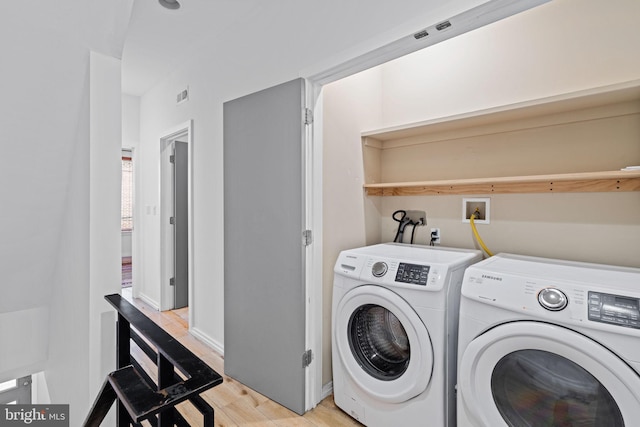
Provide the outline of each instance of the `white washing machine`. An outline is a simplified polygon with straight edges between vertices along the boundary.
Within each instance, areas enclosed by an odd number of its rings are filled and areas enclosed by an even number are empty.
[[[453,388],[455,382],[458,309],[460,288],[465,267],[482,259],[480,251],[400,244],[381,244],[362,248],[343,251],[338,257],[334,272],[332,327],[332,353],[334,398],[337,406],[367,426],[424,425],[425,421],[433,427],[453,426],[455,421],[455,396]]]
[[[640,269],[618,267],[500,254],[467,268],[462,288],[459,331],[458,400],[458,427],[530,427],[547,426],[570,427],[632,427],[640,425]]]

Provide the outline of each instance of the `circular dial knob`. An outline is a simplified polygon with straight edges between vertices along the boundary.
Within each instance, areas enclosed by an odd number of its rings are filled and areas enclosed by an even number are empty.
[[[553,311],[559,311],[564,309],[568,305],[568,300],[565,294],[561,291],[557,289],[553,288],[546,288],[541,291],[538,295],[538,301],[545,309]]]
[[[372,269],[372,274],[376,277],[381,277],[388,271],[388,267],[386,263],[384,262],[377,262],[373,264]]]

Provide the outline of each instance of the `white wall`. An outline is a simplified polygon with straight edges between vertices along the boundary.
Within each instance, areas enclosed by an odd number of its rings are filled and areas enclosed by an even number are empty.
[[[48,356],[49,339],[48,334],[48,325],[50,310],[48,306],[42,306],[9,312],[0,313],[0,342],[5,343],[0,353],[0,365],[2,369],[0,373],[0,383],[27,375],[45,367]]]
[[[363,105],[363,111],[340,109],[341,114],[333,115],[329,109],[353,104],[353,99],[362,99],[362,86],[371,81],[371,73],[365,73],[328,85],[324,91],[325,114],[324,129],[325,171],[324,318],[331,316],[331,268],[339,251],[365,242],[369,244],[393,240],[397,225],[390,217],[396,209],[421,209],[427,212],[428,227],[441,227],[443,234],[442,245],[475,247],[469,225],[461,222],[461,196],[413,197],[361,197],[364,178],[359,168],[362,163],[360,132],[384,127],[404,124],[603,85],[640,78],[640,29],[635,22],[640,14],[640,3],[634,0],[616,0],[605,4],[597,0],[570,1],[558,0],[381,66],[381,105]],[[478,226],[485,241],[495,251],[510,251],[640,267],[636,249],[640,238],[640,196],[636,192],[623,194],[492,195],[492,226]],[[349,217],[344,227],[334,226],[336,212],[362,212],[368,204],[379,210],[368,209],[359,221],[380,222],[377,230],[371,231]],[[330,361],[330,338],[325,327],[323,357]],[[363,127],[361,117],[380,117],[379,123]],[[325,363],[323,376],[325,383],[330,376]],[[420,243],[427,243],[427,234],[422,232]],[[607,28],[607,31],[593,31],[595,27]]]
[[[118,293],[120,289],[120,134],[120,60],[91,51],[84,83],[86,88],[81,125],[78,129],[73,160],[76,165],[71,171],[67,200],[69,211],[61,227],[61,250],[56,258],[57,268],[52,295],[53,306],[48,333],[50,339],[48,368],[45,373],[52,403],[70,403],[71,425],[81,425],[107,374],[115,368],[115,313],[104,299],[104,295]]]
[[[140,97],[124,94],[122,94],[122,148],[132,150],[134,166],[134,180],[135,178],[135,172],[137,149],[140,138]],[[121,255],[128,257],[132,256],[133,250],[132,231],[126,231],[121,233],[122,244]]]
[[[380,198],[365,198],[362,190],[363,176],[363,167],[360,137],[361,129],[376,128],[382,120],[382,68],[378,67],[327,85],[323,92],[324,111],[323,144],[323,273],[324,280],[323,293],[323,349],[331,349],[331,312],[333,268],[340,251],[345,248],[361,247],[368,244],[367,238],[380,241],[380,221],[375,219],[380,208]],[[331,381],[331,354],[324,351],[323,358],[323,385]],[[370,224],[366,219],[374,219]]]
[[[122,148],[127,149],[134,149],[138,146],[140,138],[140,97],[124,94],[122,94]]]
[[[89,297],[90,311],[89,337],[90,351],[90,395],[95,397],[107,373],[113,370],[115,365],[115,324],[116,316],[113,309],[104,299],[105,295],[119,293],[121,285],[120,229],[121,169],[121,100],[120,89],[121,85],[120,60],[91,51],[90,62],[90,152],[89,158],[90,170],[90,224],[89,228],[90,268],[90,293]]]
[[[132,245],[132,232],[130,231],[124,231],[122,232],[121,233],[121,256],[124,257],[131,257],[133,252]]]
[[[6,204],[0,215],[0,264],[3,274],[2,297],[0,301],[0,312],[3,316],[0,332],[1,342],[10,342],[14,334],[41,345],[45,351],[33,349],[31,345],[9,346],[3,345],[0,351],[0,380],[45,370],[49,340],[48,314],[52,309],[51,299],[57,286],[56,275],[58,254],[67,248],[60,248],[61,238],[60,229],[66,217],[69,180],[74,163],[74,151],[81,135],[76,132],[82,125],[82,102],[87,94],[85,85],[88,51],[63,31],[54,34],[46,27],[40,26],[37,17],[28,17],[32,11],[23,2],[5,6],[0,21],[3,33],[12,35],[0,38],[0,49],[3,53],[3,63],[15,65],[3,68],[1,90],[13,102],[3,102],[0,106],[4,152],[0,159],[0,196]]]
[[[380,127],[403,124],[514,103],[638,78],[640,66],[640,33],[637,22],[640,11],[640,2],[634,0],[592,1],[556,0],[512,17],[388,63],[384,68],[384,121]]]
[[[106,186],[119,183],[118,175],[90,176],[90,49],[109,55],[120,56],[132,1],[70,0],[61,5],[47,2],[18,2],[4,5],[0,23],[4,36],[0,40],[3,61],[14,66],[3,68],[1,90],[10,101],[0,105],[5,152],[0,161],[0,179],[7,184],[0,187],[0,196],[11,203],[12,209],[3,209],[0,227],[0,263],[3,273],[3,295],[0,301],[0,340],[18,333],[19,345],[0,347],[0,382],[9,374],[15,377],[44,370],[52,402],[71,404],[71,425],[80,425],[95,395],[90,385],[99,382],[90,366],[103,362],[105,358],[90,360],[90,345],[102,345],[102,338],[109,338],[113,347],[113,336],[97,326],[105,310],[90,299],[90,292],[102,293],[105,288],[91,284],[90,268],[99,274],[110,268],[111,250],[115,247],[115,257],[119,254],[119,231],[105,237],[99,245],[110,253],[100,252],[90,259],[90,219],[94,228],[100,227],[103,217],[90,218],[90,179],[111,181]],[[119,110],[116,115],[106,114],[105,137],[116,137],[110,144],[120,145]],[[97,196],[102,209],[111,213],[114,200]],[[117,86],[110,86],[109,91],[119,100],[119,79]],[[108,358],[113,349],[99,348]],[[110,280],[112,276],[108,274],[99,280]]]
[[[194,318],[192,326],[211,343],[222,349],[224,340],[223,309],[223,222],[222,105],[225,101],[299,77],[312,75],[372,50],[485,1],[461,0],[448,2],[405,0],[391,4],[382,0],[368,3],[367,7],[335,0],[314,4],[312,13],[295,0],[270,5],[258,14],[259,18],[226,29],[224,36],[212,38],[192,47],[193,57],[169,77],[142,96],[140,119],[140,145],[138,153],[141,192],[138,199],[136,231],[141,246],[134,252],[134,258],[142,259],[143,267],[134,269],[134,292],[159,305],[160,244],[159,203],[159,139],[165,131],[190,119],[194,121],[193,163],[194,235]],[[174,96],[188,84],[190,90],[189,101],[176,107]],[[264,245],[265,251],[273,250],[272,242],[255,242]]]
[[[49,336],[49,354],[45,376],[52,403],[69,403],[71,419],[79,422],[84,416],[91,401],[89,394],[89,326],[90,310],[89,306],[90,278],[89,229],[90,225],[89,208],[90,175],[89,170],[89,88],[89,64],[87,59],[85,74],[82,79],[82,102],[79,106],[81,113],[80,122],[73,139],[73,156],[72,161],[75,166],[70,170],[68,192],[65,201],[69,211],[60,227],[61,237],[59,254],[55,257],[57,264],[51,297],[52,310],[47,331]]]

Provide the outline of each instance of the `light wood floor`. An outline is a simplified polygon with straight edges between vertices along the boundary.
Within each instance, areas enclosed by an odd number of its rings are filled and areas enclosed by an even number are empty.
[[[131,288],[123,290],[122,295],[190,350],[223,376],[224,382],[201,395],[215,410],[215,426],[227,427],[242,426],[334,427],[339,426],[362,426],[335,406],[332,396],[327,397],[315,408],[304,415],[300,416],[284,407],[240,383],[224,375],[224,360],[222,356],[188,333],[188,308],[164,312],[158,312],[140,300],[131,298]],[[192,426],[201,426],[201,415],[187,402],[178,406],[179,410]],[[139,351],[132,345],[132,352]]]

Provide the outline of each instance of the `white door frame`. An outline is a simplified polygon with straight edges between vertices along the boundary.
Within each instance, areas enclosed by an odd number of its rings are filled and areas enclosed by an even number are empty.
[[[452,25],[442,32],[436,28],[445,20],[440,20],[427,27],[418,29],[413,33],[361,55],[323,70],[308,70],[302,74],[306,82],[306,106],[312,110],[314,115],[313,125],[308,127],[306,140],[306,201],[307,229],[313,230],[314,237],[313,244],[308,247],[306,260],[307,330],[307,343],[313,354],[313,362],[307,372],[307,383],[306,402],[307,410],[311,409],[332,392],[332,385],[323,391],[322,376],[322,337],[323,293],[322,206],[323,193],[322,186],[322,89],[324,85],[341,79],[376,66],[492,23],[548,2],[551,0],[491,0],[448,19]],[[420,38],[415,36],[425,30],[432,36]]]
[[[306,303],[306,348],[312,350],[313,359],[305,373],[306,392],[305,397],[305,405],[307,410],[314,408],[328,394],[322,391],[323,342],[322,324],[323,312],[323,275],[322,214],[323,210],[322,181],[322,98],[316,95],[322,88],[305,79],[305,106],[313,112],[312,124],[306,126],[305,143],[305,212],[306,230],[312,230],[312,244],[306,247],[305,265]]]
[[[168,232],[165,226],[169,220],[169,216],[162,207],[164,206],[162,183],[163,179],[162,152],[166,146],[174,141],[179,140],[187,143],[188,153],[188,249],[188,273],[189,277],[188,282],[188,301],[189,309],[188,314],[189,330],[192,327],[194,314],[192,297],[193,295],[193,261],[194,257],[193,220],[193,120],[189,120],[170,129],[164,132],[162,138],[160,136],[158,149],[160,153],[159,176],[159,189],[161,233],[161,242],[168,240]],[[172,309],[174,305],[173,288],[169,285],[168,280],[164,280],[167,260],[165,258],[163,244],[161,243],[161,249],[160,276],[162,279],[160,297],[160,311]]]

